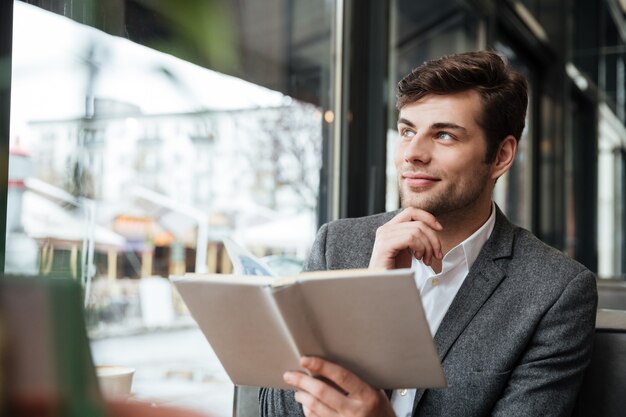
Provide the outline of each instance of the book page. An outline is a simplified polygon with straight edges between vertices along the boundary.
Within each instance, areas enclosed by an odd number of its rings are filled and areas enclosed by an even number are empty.
[[[300,282],[303,298],[321,338],[320,343],[324,348],[324,357],[347,368],[373,386],[384,389],[438,387],[446,386],[445,379],[423,310],[413,274],[409,269],[365,274],[362,278],[344,274],[337,279],[314,280],[304,280]]]
[[[230,282],[227,275],[219,277],[198,275],[173,281],[234,384],[243,385],[289,388],[281,379],[286,370],[299,370],[299,360],[302,355],[320,356],[344,366],[373,386],[386,389],[405,388],[446,387],[446,382],[422,307],[413,272],[407,269],[390,271],[327,271],[317,275],[312,279],[300,279],[290,285],[275,287],[271,277],[234,277]]]
[[[270,290],[279,311],[292,338],[300,356],[325,356],[325,351],[322,342],[320,332],[302,294],[302,289],[300,285],[291,285],[278,287],[272,286]]]
[[[289,388],[282,380],[283,373],[289,370],[299,370],[299,355],[275,304],[268,286],[263,283],[264,279],[260,279],[257,284],[244,279],[232,282],[222,279],[210,279],[189,278],[172,280],[192,314],[232,381],[237,385],[266,386],[281,388]]]
[[[360,278],[371,275],[379,275],[382,273],[390,272],[383,269],[367,269],[362,269],[331,270],[320,271],[302,272],[297,277],[298,281],[311,280],[334,279],[341,278]]]
[[[188,280],[193,280],[201,282],[217,283],[237,285],[250,285],[261,286],[266,285],[268,286],[273,284],[277,278],[266,276],[253,276],[229,274],[206,274],[188,273],[182,276],[171,276],[170,279],[174,282],[181,280],[183,281]]]

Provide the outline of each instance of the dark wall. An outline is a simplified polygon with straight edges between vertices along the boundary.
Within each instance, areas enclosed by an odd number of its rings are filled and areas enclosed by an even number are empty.
[[[386,119],[387,109],[385,85],[388,65],[388,14],[389,6],[387,1],[375,0],[353,0],[347,14],[349,32],[347,51],[349,58],[349,67],[345,79],[347,96],[343,99],[347,102],[344,130],[344,147],[342,165],[342,172],[340,217],[356,217],[385,211],[386,134]]]
[[[10,118],[11,76],[12,29],[13,25],[13,1],[1,1],[0,4],[0,231],[3,231],[0,235],[0,270],[4,271],[4,260],[6,237],[4,232],[6,228],[7,186],[8,184],[8,164],[9,148]]]

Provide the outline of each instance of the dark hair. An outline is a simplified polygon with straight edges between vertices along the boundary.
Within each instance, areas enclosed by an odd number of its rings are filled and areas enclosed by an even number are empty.
[[[399,110],[408,104],[413,103],[430,94],[443,95],[473,90],[479,93],[482,105],[482,111],[477,122],[484,130],[487,142],[486,162],[491,162],[495,159],[498,147],[506,136],[511,135],[519,142],[525,123],[525,118],[528,101],[527,92],[527,81],[522,75],[508,66],[499,55],[490,51],[477,51],[451,55],[428,61],[414,69],[399,82],[396,105]]]

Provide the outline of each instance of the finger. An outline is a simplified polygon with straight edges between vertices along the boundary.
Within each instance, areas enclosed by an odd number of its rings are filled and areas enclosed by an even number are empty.
[[[426,265],[430,266],[432,261],[432,255],[428,254],[428,255],[423,257],[422,262]]]
[[[387,224],[393,224],[416,221],[421,221],[427,224],[434,229],[439,231],[443,230],[443,226],[438,222],[435,216],[428,212],[423,210],[412,207],[409,207],[404,209],[398,214],[391,219]]]
[[[377,237],[377,239],[386,240],[393,245],[399,247],[407,243],[402,239],[413,239],[422,234],[427,238],[427,245],[432,248],[433,255],[442,258],[442,248],[440,240],[438,236],[438,232],[432,229],[429,224],[419,221],[418,221],[389,225],[389,227],[383,226],[384,228]]]
[[[442,258],[441,244],[436,231],[432,229],[429,225],[421,221],[414,221],[409,222],[386,224],[377,229],[376,233],[376,237],[369,265],[370,267],[390,269],[401,268],[409,268],[411,265],[411,259],[413,256],[417,259],[423,259],[425,263],[430,264],[434,257]],[[408,257],[402,254],[408,249]],[[420,239],[420,235],[424,235],[424,239]]]
[[[318,417],[320,416],[309,409],[303,406],[303,412],[304,410],[305,417]]]
[[[443,230],[443,226],[439,223],[436,217],[430,213],[426,211],[412,207],[410,207],[402,211],[408,211],[407,216],[409,216],[409,221],[419,221],[423,222],[427,224],[432,228],[438,231]]]
[[[295,387],[300,392],[305,392],[324,404],[331,409],[337,410],[344,406],[347,399],[344,393],[343,393],[326,383],[316,378],[300,372],[286,372],[283,377],[285,382]],[[312,411],[319,413],[320,410],[312,409]],[[311,408],[311,404],[307,403],[307,407]]]
[[[414,257],[419,260],[427,264],[427,260],[433,256],[433,249],[431,244],[427,237],[421,235],[413,236],[413,239],[409,246],[414,252]]]
[[[338,415],[337,411],[332,409],[321,401],[309,393],[304,391],[297,391],[294,397],[296,401],[302,405],[304,411],[306,416],[321,416],[319,415],[327,416]]]
[[[328,379],[344,390],[350,396],[358,396],[372,388],[364,382],[353,373],[342,367],[329,361],[314,357],[303,357],[300,362],[301,366],[309,370],[315,374],[320,375]]]
[[[412,256],[419,260],[421,259],[425,261],[437,255],[437,250],[441,247],[439,240],[432,230],[427,226],[420,222],[410,223],[395,226],[391,232],[380,240],[385,239],[385,246],[392,249],[390,251],[393,255],[400,250],[405,249],[409,249]]]
[[[413,258],[420,260],[424,258],[427,253],[426,245],[428,241],[424,242],[422,238],[418,235],[417,236],[411,235],[407,244],[408,248],[413,254]]]
[[[418,222],[416,226],[421,233],[423,237],[422,241],[429,247],[432,255],[440,259],[443,257],[441,243],[437,233],[428,226]]]
[[[429,258],[436,257],[441,259],[443,256],[441,243],[436,231],[432,230],[429,226],[417,220],[416,222],[406,223],[395,225],[384,232],[381,236],[381,240],[385,240],[390,247],[408,247],[414,252],[416,259]]]

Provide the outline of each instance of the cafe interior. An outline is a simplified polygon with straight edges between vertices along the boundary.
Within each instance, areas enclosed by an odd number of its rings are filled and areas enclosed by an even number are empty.
[[[257,388],[234,385],[169,279],[186,274],[230,274],[235,266],[225,242],[231,239],[282,277],[297,274],[304,265],[318,228],[329,221],[395,210],[400,206],[392,152],[397,142],[395,86],[406,73],[426,60],[444,55],[483,49],[492,49],[529,80],[529,105],[525,127],[512,170],[497,182],[493,200],[512,221],[597,274],[598,306],[594,352],[573,413],[577,416],[622,416],[626,407],[626,219],[626,0],[8,0],[0,2],[0,228],[0,263],[5,270],[0,283],[0,416],[258,416]]]

